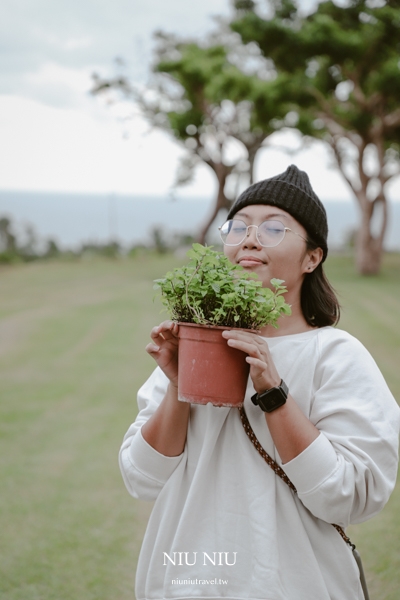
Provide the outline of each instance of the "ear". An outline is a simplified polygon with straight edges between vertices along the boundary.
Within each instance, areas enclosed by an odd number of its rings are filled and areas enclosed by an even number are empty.
[[[318,247],[318,248],[308,251],[307,252],[303,262],[303,273],[310,273],[315,270],[315,269],[321,262],[323,258],[323,250]]]

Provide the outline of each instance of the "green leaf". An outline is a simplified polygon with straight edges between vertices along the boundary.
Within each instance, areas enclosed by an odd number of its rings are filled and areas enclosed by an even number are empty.
[[[274,278],[270,280],[270,283],[275,287],[280,287],[283,283],[284,285],[284,280],[281,280],[279,279]]]
[[[207,247],[204,246],[198,243],[194,243],[192,247],[198,253],[203,256],[205,255],[207,251]],[[208,248],[210,248],[209,246]]]

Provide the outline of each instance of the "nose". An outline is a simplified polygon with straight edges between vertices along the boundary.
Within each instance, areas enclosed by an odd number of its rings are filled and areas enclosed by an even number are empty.
[[[258,230],[258,226],[254,225],[251,225],[247,226],[247,231],[246,236],[243,242],[243,246],[246,247],[258,247],[261,245],[260,244],[257,237]]]

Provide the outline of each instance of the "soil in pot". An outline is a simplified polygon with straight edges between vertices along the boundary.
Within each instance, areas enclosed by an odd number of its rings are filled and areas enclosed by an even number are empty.
[[[199,404],[206,404],[210,402],[215,406],[236,407],[242,407],[246,390],[249,371],[249,365],[245,360],[247,355],[241,351],[230,347],[222,336],[222,331],[229,328],[218,326],[210,326],[187,323],[179,323],[179,361],[178,394],[179,400]],[[255,330],[245,330],[255,334]]]

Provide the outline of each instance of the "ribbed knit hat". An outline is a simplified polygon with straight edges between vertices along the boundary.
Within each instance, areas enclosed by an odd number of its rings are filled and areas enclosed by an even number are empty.
[[[328,252],[327,242],[328,228],[326,211],[322,203],[312,188],[307,174],[299,169],[294,165],[290,165],[284,173],[275,176],[256,183],[247,188],[235,201],[228,214],[228,220],[232,218],[236,212],[248,205],[261,204],[277,206],[292,215],[306,230],[309,235],[322,249],[324,253],[323,258],[324,262]]]

